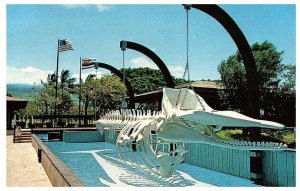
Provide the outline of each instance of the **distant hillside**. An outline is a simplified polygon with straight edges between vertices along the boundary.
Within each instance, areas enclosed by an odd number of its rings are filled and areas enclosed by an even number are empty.
[[[10,93],[12,96],[23,99],[29,101],[31,101],[31,98],[29,96],[30,94],[35,93],[35,90],[33,89],[34,85],[26,84],[8,84],[6,85],[7,89],[6,92]],[[73,100],[75,104],[78,104],[78,99],[76,95],[71,95],[71,99]]]
[[[6,92],[10,93],[12,96],[16,97],[29,101],[31,100],[29,96],[30,94],[35,92],[34,88],[33,90],[33,85],[27,84],[7,84],[6,87],[7,88]]]

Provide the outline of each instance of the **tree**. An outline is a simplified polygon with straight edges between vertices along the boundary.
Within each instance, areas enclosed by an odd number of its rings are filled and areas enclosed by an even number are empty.
[[[31,100],[32,99],[31,103],[27,105],[26,112],[28,114],[53,114],[55,107],[55,93],[56,73],[51,73],[53,74],[49,74],[45,83],[42,79],[41,81],[41,85],[36,85],[32,88],[36,91],[30,95]],[[60,85],[61,88],[59,88],[57,100],[58,113],[63,114],[61,113],[68,112],[68,114],[71,108],[72,108],[74,104],[71,98],[71,97],[70,93],[72,93],[72,89],[71,91],[70,88],[65,87],[65,85],[74,84],[75,78],[69,78],[70,74],[64,70],[63,70],[61,74],[62,74]]]
[[[72,105],[70,101],[71,97],[70,98],[70,93],[74,93],[73,88],[74,90],[74,84],[76,80],[75,78],[70,78],[71,74],[69,70],[62,70],[60,78],[61,97],[61,104],[57,107],[60,108],[60,113],[68,112]],[[64,94],[64,92],[65,88],[68,93],[66,94]]]
[[[86,115],[88,114],[88,110],[90,102],[90,98],[91,92],[93,89],[93,84],[92,86],[94,79],[97,77],[93,74],[89,74],[86,79],[84,83],[80,83],[82,84],[82,92],[81,94],[83,99],[84,97],[84,114]]]
[[[132,85],[134,93],[139,94],[147,92],[156,90],[166,85],[163,76],[162,72],[159,70],[152,69],[147,67],[143,68],[126,68],[124,69],[126,77]],[[172,77],[176,85],[186,83],[188,82],[184,79]],[[120,70],[123,72],[123,69]]]
[[[121,102],[124,98],[124,92],[126,91],[125,87],[118,77],[112,75],[108,75],[104,76],[99,79],[93,74],[89,74],[84,83],[82,83],[82,95],[84,102],[84,115],[91,114],[96,114],[96,116],[104,113],[109,110],[116,109],[120,109]]]
[[[255,42],[251,47],[252,51],[257,67],[258,79],[260,94],[259,101],[260,99],[260,109],[263,111],[262,118],[282,122],[284,114],[279,112],[286,101],[285,96],[286,90],[291,90],[294,85],[295,79],[293,75],[294,67],[292,66],[287,66],[282,63],[282,59],[283,51],[278,51],[274,45],[270,42],[266,41],[260,44]],[[244,64],[238,51],[235,54],[228,57],[226,61],[224,60],[219,64],[218,69],[221,76],[220,82],[222,83],[225,89],[219,93],[222,101],[222,105],[224,108],[228,108],[239,111],[244,114],[247,109],[247,91],[246,87],[247,83],[245,75],[246,74]]]
[[[53,110],[54,112],[55,98],[55,90],[54,85],[50,85],[46,82],[43,82],[41,79],[41,85],[34,85],[33,89],[35,90],[35,93],[33,93],[29,95],[31,99],[33,104],[30,109],[34,114],[52,114]],[[33,108],[35,108],[35,112],[33,112]]]
[[[237,110],[240,112],[244,113],[246,109],[247,102],[246,97],[246,91],[245,86],[246,88],[245,70],[243,65],[238,59],[238,53],[236,53],[236,54],[229,57],[226,61],[222,61],[220,65],[218,66],[218,70],[221,75],[221,82],[225,88],[224,90],[220,91],[220,96],[222,103],[223,108],[228,108],[233,110]]]
[[[95,97],[97,101],[97,105],[98,107],[97,111],[100,113],[104,113],[109,110],[116,109],[120,109],[121,107],[121,103],[125,98],[125,92],[127,91],[125,86],[121,80],[117,77],[113,75],[107,75],[100,78],[102,79],[97,79],[97,84]]]
[[[296,65],[293,65],[289,64],[291,65],[286,65],[285,67],[285,71],[283,75],[284,77],[283,86],[285,90],[285,91],[289,91],[291,94],[295,95],[296,93]]]

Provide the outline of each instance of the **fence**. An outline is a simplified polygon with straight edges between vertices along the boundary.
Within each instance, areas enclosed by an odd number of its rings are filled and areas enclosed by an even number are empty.
[[[236,149],[224,148],[211,145],[203,144],[186,144],[186,148],[190,151],[185,154],[185,162],[189,164],[202,167],[236,176],[242,177],[250,180],[250,151],[245,151]],[[296,166],[296,152],[282,151],[263,151],[262,165],[263,169],[263,178],[264,184],[275,186],[295,186]]]
[[[184,156],[184,161],[185,163],[209,169],[225,173],[243,178],[250,179],[250,150],[243,150],[233,149],[227,148],[204,144],[198,144],[194,143],[192,144],[185,144],[186,148],[188,151]],[[295,184],[296,170],[296,152],[286,151],[263,151],[262,165],[263,177],[263,183],[267,185],[273,186],[294,187],[296,183]],[[105,141],[115,144],[115,142],[119,132],[110,132],[107,130],[105,130]]]

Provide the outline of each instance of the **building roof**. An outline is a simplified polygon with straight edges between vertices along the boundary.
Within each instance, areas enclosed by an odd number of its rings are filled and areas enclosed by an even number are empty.
[[[221,89],[224,89],[224,86],[220,83],[218,83],[214,81],[197,81],[190,84],[194,87],[203,88]],[[179,88],[186,87],[189,85],[187,84],[180,84],[182,85],[175,86],[175,88]]]
[[[195,88],[206,88],[220,90],[220,89],[224,89],[224,86],[221,84],[216,83],[218,82],[212,81],[197,81],[190,84]],[[162,88],[160,88],[160,89],[144,93],[136,95],[137,96],[141,96],[150,95],[162,92]],[[174,87],[176,88],[184,88],[189,86],[189,84],[185,83],[187,84],[182,84],[180,85]]]
[[[6,96],[6,100],[9,101],[23,102],[27,102],[27,101],[20,98],[10,96]]]
[[[14,111],[19,109],[23,109],[26,108],[28,101],[24,100],[20,98],[10,96],[6,96],[7,104],[6,103],[7,109],[7,111]]]
[[[224,89],[223,85],[218,83],[214,81],[198,81],[196,82],[190,83],[198,94],[200,93],[202,97],[205,94],[207,94],[207,96],[211,96],[212,94],[214,97],[218,90]],[[135,95],[134,99],[135,99],[136,102],[152,101],[162,96],[162,88],[160,88],[158,89],[153,91],[147,92],[141,94]],[[180,85],[174,87],[176,88],[184,88],[189,86],[189,84],[182,84]]]

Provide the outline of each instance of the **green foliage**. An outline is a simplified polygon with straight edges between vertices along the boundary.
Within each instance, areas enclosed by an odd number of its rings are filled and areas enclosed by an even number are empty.
[[[222,131],[218,131],[217,134],[219,136],[222,138],[230,140],[241,140],[237,137],[241,137],[242,135],[242,130],[220,130]]]
[[[291,91],[295,90],[295,66],[291,65],[287,65],[281,64],[283,52],[277,50],[273,44],[267,41],[260,43],[254,43],[251,48],[257,66],[258,80],[260,92],[260,108],[264,110],[264,114],[263,118],[271,120],[275,120],[281,122],[285,121],[285,107],[287,99],[286,96],[286,91]],[[233,55],[229,56],[227,60],[223,60],[218,66],[218,70],[221,75],[221,82],[225,88],[223,91],[220,91],[220,96],[223,108],[236,110],[244,113],[247,109],[247,85],[245,68],[239,52],[237,52]]]
[[[188,83],[188,81],[187,80],[182,78],[178,78],[172,77],[174,81],[175,85],[179,85]],[[191,82],[195,82],[191,80],[190,82],[193,83]]]
[[[81,91],[81,114],[94,114],[98,115],[108,110],[120,108],[122,100],[126,97],[126,87],[120,79],[114,75],[108,75],[104,76],[99,79],[91,73],[82,84]],[[78,101],[80,89],[79,84],[75,84],[75,78],[71,78],[70,70],[62,70],[58,79],[58,94],[56,102],[57,104],[57,114],[78,114]],[[56,75],[54,73],[48,75],[46,82],[41,81],[42,85],[34,86],[34,93],[30,94],[31,103],[27,106],[26,110],[28,114],[54,114],[55,104],[55,93]],[[148,68],[125,68],[126,76],[131,83],[135,93],[138,94],[159,89],[161,87],[165,86],[165,82],[161,73],[161,71]],[[172,77],[176,84],[187,83],[187,80]],[[144,108],[152,108],[152,105],[145,105]]]
[[[126,77],[132,85],[134,93],[139,94],[146,92],[152,91],[164,86],[165,84],[161,71],[153,69],[147,68],[126,68],[124,69],[125,71]],[[123,73],[123,68],[122,71]]]
[[[160,70],[157,70],[146,67],[147,68],[126,68],[123,70],[125,70],[126,77],[132,85],[134,93],[139,94],[151,91],[153,91],[165,86],[165,82],[162,74]],[[188,82],[184,79],[172,77],[176,85],[182,84]],[[121,69],[122,73],[123,69]]]
[[[293,132],[291,131],[280,131],[274,132],[267,130],[262,133],[261,141],[274,142],[283,142],[289,144],[295,142],[295,137]],[[247,139],[249,138],[244,136],[242,130],[230,129],[225,129],[227,130],[222,130],[218,132],[216,134],[222,138],[230,140],[245,140],[250,141]]]
[[[28,104],[24,112],[27,114],[54,114],[55,106],[55,94],[56,74],[49,74],[46,82],[41,80],[41,85],[33,85],[34,92],[29,95],[31,100]],[[70,78],[70,72],[67,70],[63,70],[61,73],[61,77],[60,81],[58,85],[58,95],[56,100],[57,106],[57,114],[65,114],[70,113],[71,108],[73,107],[73,102],[71,98],[71,94],[74,86],[75,78]]]
[[[32,101],[27,104],[26,111],[28,111],[28,114],[48,114],[53,112],[54,111],[55,95],[55,90],[53,86],[43,82],[42,83],[43,86],[38,86],[36,85],[32,88],[36,91],[33,93],[32,93],[29,95]]]
[[[126,88],[124,84],[122,83],[118,77],[107,75],[109,76],[105,76],[98,80],[98,85],[97,94],[96,94],[99,99],[96,100],[98,100],[98,104],[97,104],[100,108],[101,111],[105,111],[113,109],[119,109],[121,106],[122,99],[123,101],[127,95],[126,94]]]
[[[285,67],[285,71],[283,75],[284,77],[283,87],[285,88],[285,91],[288,91],[294,95],[296,95],[296,65],[286,65]]]
[[[283,141],[289,144],[290,144],[294,142],[295,142],[295,137],[294,133],[287,133],[289,134],[285,134],[283,137]]]
[[[87,77],[86,81],[82,85],[82,100],[84,105],[83,109],[85,114],[94,114],[95,110],[98,114],[113,109],[119,109],[122,101],[125,97],[126,88],[122,83],[118,77],[110,75],[104,76],[97,80],[95,75],[92,74]]]
[[[245,70],[243,65],[238,59],[238,52],[234,55],[230,56],[227,60],[228,61],[222,61],[220,65],[218,66],[218,70],[221,75],[221,82],[225,88],[223,91],[220,91],[220,95],[221,99],[223,102],[223,107],[226,107],[235,110],[241,110],[242,112],[246,109],[245,107],[247,102],[246,97],[246,88],[245,90],[246,85]]]

